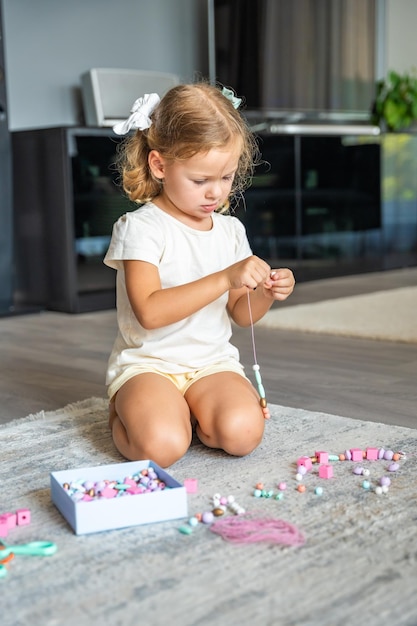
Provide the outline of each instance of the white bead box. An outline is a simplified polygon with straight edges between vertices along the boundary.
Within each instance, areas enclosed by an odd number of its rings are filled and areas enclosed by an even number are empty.
[[[186,488],[156,464],[149,460],[130,462],[52,472],[50,476],[51,486],[51,497],[53,502],[77,535],[110,530],[188,517],[187,496]],[[99,498],[88,501],[74,501],[68,491],[63,485],[83,481],[123,481],[126,477],[135,475],[149,468],[154,468],[159,479],[165,483],[166,489],[112,498]]]

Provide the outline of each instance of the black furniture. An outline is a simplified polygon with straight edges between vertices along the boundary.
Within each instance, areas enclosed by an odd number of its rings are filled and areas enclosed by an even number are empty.
[[[260,130],[259,139],[264,163],[258,167],[252,184],[235,213],[245,224],[254,253],[264,258],[274,267],[292,267],[299,281],[417,265],[417,192],[415,172],[417,167],[417,135],[409,134],[378,135],[360,128],[354,132],[350,127],[296,128],[271,124],[268,130]],[[115,272],[102,263],[110,238],[113,224],[120,215],[138,207],[125,198],[117,184],[114,161],[119,138],[106,128],[57,127],[53,128],[12,132],[13,148],[17,277],[16,301],[25,306],[35,306],[71,313],[99,310],[115,306]]]
[[[245,193],[245,203],[241,202],[237,214],[246,225],[249,239],[256,254],[266,259],[275,267],[286,263],[299,268],[299,277],[321,277],[349,270],[353,264],[362,263],[364,257],[372,257],[381,253],[381,183],[380,178],[381,142],[379,137],[365,134],[361,135],[288,134],[260,133],[259,140],[263,163],[258,167],[251,187]]]
[[[8,123],[4,57],[2,27],[2,12],[0,7],[0,315],[6,315],[13,312],[13,278],[14,274],[13,253],[13,233],[12,200],[11,142],[8,127]]]
[[[115,272],[103,264],[103,258],[109,243],[113,224],[121,214],[138,207],[126,199],[117,185],[114,163],[118,139],[110,129],[98,129],[71,127],[58,127],[14,132],[12,136],[14,171],[14,194],[17,265],[18,269],[16,301],[23,306],[36,306],[69,313],[77,313],[112,308],[115,304]]]

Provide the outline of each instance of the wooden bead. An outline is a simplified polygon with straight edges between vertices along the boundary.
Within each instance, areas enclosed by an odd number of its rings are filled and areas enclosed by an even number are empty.
[[[262,408],[266,408],[267,406],[267,402],[265,398],[261,398],[260,401],[260,405]]]
[[[215,517],[219,517],[223,515],[224,515],[224,510],[221,508],[219,507],[215,507],[212,512]]]

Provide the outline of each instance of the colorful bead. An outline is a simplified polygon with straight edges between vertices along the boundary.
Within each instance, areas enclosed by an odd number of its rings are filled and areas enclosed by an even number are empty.
[[[321,465],[319,468],[319,477],[322,478],[329,479],[333,477],[333,467],[330,465]]]
[[[357,448],[354,448],[350,450],[351,456],[351,460],[355,461],[359,461],[363,460],[363,454],[362,450]]]
[[[321,496],[323,493],[323,488],[321,487],[316,487],[315,489],[315,493],[316,495]]]
[[[315,452],[315,455],[318,463],[327,464],[329,460],[329,456],[327,452],[321,451],[317,451],[319,452]]]
[[[214,516],[212,512],[211,511],[207,511],[202,514],[201,522],[205,524],[210,524],[213,522],[214,518]]]
[[[389,470],[387,471],[393,472],[397,471],[399,468],[400,467],[398,463],[394,462],[390,464],[387,469]]]
[[[225,511],[224,509],[220,507],[215,507],[212,512],[215,518],[216,517],[220,517],[224,515]]]

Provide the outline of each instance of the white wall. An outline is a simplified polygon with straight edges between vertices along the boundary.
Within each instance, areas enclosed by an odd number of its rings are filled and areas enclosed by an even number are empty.
[[[417,72],[417,39],[416,35],[417,17],[417,0],[386,0],[386,70],[395,70],[400,73],[409,72],[414,68]]]
[[[196,72],[207,76],[207,53],[206,0],[3,0],[3,17],[9,130],[78,124],[83,122],[79,87],[81,74],[92,67],[139,69],[174,72],[179,75],[182,81],[192,80]]]

